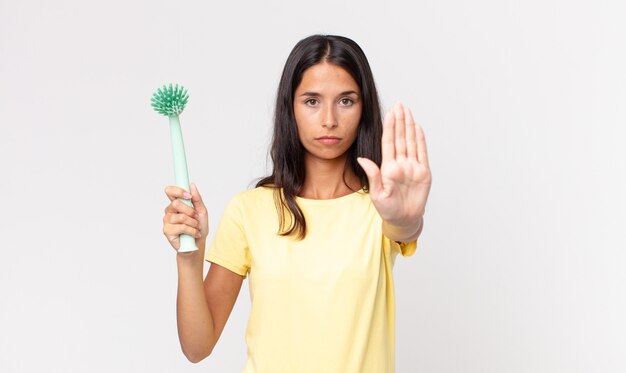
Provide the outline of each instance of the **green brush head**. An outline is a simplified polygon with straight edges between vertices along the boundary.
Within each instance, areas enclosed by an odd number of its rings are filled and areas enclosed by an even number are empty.
[[[154,109],[156,111],[165,116],[177,116],[183,111],[188,100],[187,89],[186,91],[182,85],[179,89],[178,83],[174,88],[171,83],[168,87],[165,85],[155,93],[153,95],[151,99],[152,103],[151,105]]]

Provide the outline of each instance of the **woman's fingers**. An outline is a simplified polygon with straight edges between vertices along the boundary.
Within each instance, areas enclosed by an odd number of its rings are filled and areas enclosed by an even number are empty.
[[[428,158],[424,133],[421,127],[415,123],[410,110],[399,102],[386,113],[383,129],[382,148],[383,162],[391,160],[403,160],[405,157],[411,160],[415,160],[428,166]]]
[[[382,163],[385,163],[389,161],[393,161],[395,158],[395,132],[394,134],[395,116],[392,109],[386,113],[383,125],[382,146]]]
[[[429,163],[426,144],[425,136],[422,127],[416,124],[417,153],[418,161],[426,167],[429,168]]]
[[[370,196],[377,196],[382,193],[383,189],[381,177],[380,170],[376,164],[372,161],[366,158],[358,157],[357,161],[363,169],[366,174],[368,178],[369,184],[369,190]]]
[[[163,220],[164,222],[164,233],[171,236],[178,235],[185,233],[195,237],[199,238],[201,234],[201,225],[199,221],[195,219],[185,215],[181,214],[170,214],[165,215]]]
[[[164,209],[165,213],[181,213],[190,216],[197,216],[197,214],[194,208],[187,205],[180,200],[179,199],[175,199],[171,201],[171,203]]]
[[[406,135],[407,157],[413,160],[418,160],[417,152],[416,133],[415,123],[410,110],[404,106],[404,112],[406,124]]]
[[[182,234],[187,234],[195,238],[201,238],[201,230],[194,228],[184,224],[164,224],[163,232],[166,236],[174,238]]]
[[[169,199],[172,201],[177,198],[187,199],[191,199],[192,195],[188,192],[184,190],[184,189],[177,186],[168,186],[165,188],[165,192]]]
[[[197,229],[201,229],[201,224],[197,219],[181,214],[175,214],[171,213],[165,215],[163,220],[165,224],[174,224],[172,225],[180,224],[184,224],[192,228]]]
[[[411,114],[410,110],[398,101],[387,113],[384,120],[382,142],[382,150],[383,162],[394,160],[402,160],[407,158],[418,160],[418,151],[417,142],[419,139],[416,134],[416,125]]]
[[[197,187],[193,182],[190,187],[190,188],[192,203],[195,209],[201,211],[206,211],[206,208],[204,204],[201,196]]]
[[[395,134],[395,154],[397,160],[401,160],[407,157],[407,146],[406,139],[405,135],[406,129],[404,110],[404,106],[399,102],[397,102],[392,109],[394,113],[395,117],[395,124],[394,128]]]

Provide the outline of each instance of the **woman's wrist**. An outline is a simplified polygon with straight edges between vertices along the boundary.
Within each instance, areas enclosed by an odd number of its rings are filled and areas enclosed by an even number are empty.
[[[420,216],[418,220],[415,223],[407,225],[395,225],[390,223],[386,221],[383,221],[383,234],[387,237],[394,241],[401,242],[411,242],[416,240],[419,236],[421,232],[423,225],[423,216]]]
[[[176,257],[178,265],[190,266],[194,266],[199,264],[201,268],[204,260],[205,248],[205,244],[199,244],[196,242],[197,247],[198,245],[198,250],[193,251],[189,252],[177,252]]]

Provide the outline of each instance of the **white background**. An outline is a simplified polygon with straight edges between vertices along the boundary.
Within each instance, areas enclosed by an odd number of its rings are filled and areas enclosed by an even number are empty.
[[[210,211],[211,227],[214,231],[227,201],[267,172],[267,153],[276,88],[285,59],[297,41],[315,32],[348,36],[360,44],[368,55],[385,109],[398,100],[408,105],[426,132],[433,182],[419,249],[411,258],[398,257],[395,270],[397,307],[397,372],[626,372],[626,197],[625,132],[626,118],[626,9],[622,1],[442,1],[396,2],[308,1],[218,2],[154,1],[0,1],[0,220],[2,256],[0,260],[0,372],[239,372],[245,364],[245,328],[250,307],[247,279],[214,355],[194,366],[181,353],[175,321],[176,275],[175,254],[162,234],[162,212],[168,202],[163,189],[174,182],[167,120],[150,108],[150,95],[165,82],[183,83],[189,90],[190,102],[181,117],[191,180],[197,183]]]

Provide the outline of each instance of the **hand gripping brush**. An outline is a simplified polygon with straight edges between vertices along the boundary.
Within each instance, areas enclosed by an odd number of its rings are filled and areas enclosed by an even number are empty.
[[[187,90],[177,84],[173,88],[171,83],[168,88],[165,85],[154,94],[151,99],[154,110],[163,115],[169,117],[171,141],[173,154],[175,181],[176,186],[180,187],[188,191],[190,191],[187,165],[181,128],[178,115],[182,113],[188,100]],[[198,250],[195,244],[195,238],[187,234],[180,234],[180,247],[178,252],[188,252]],[[193,206],[191,201],[180,198],[177,198],[192,208]]]

